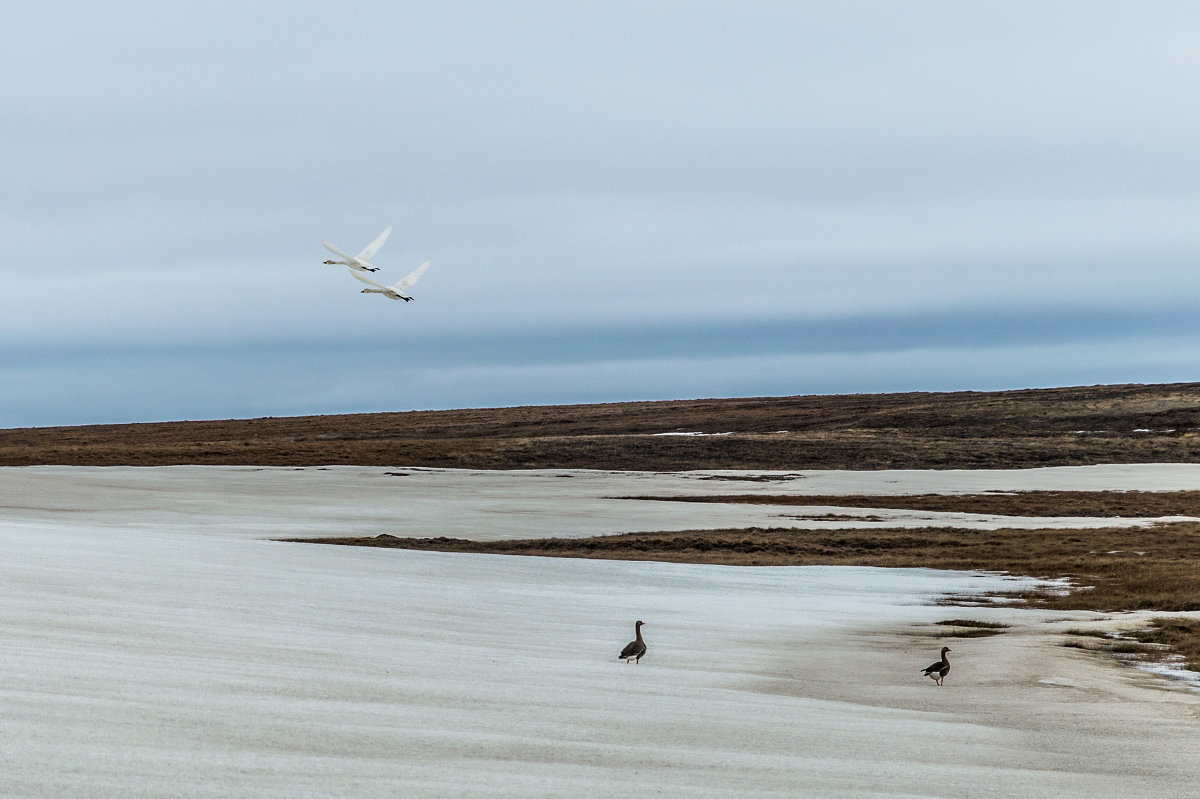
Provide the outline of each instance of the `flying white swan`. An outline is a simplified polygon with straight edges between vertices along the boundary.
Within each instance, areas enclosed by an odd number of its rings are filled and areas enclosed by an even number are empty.
[[[373,256],[382,246],[390,234],[393,226],[388,226],[380,235],[356,256],[349,255],[322,238],[322,244],[326,249],[340,256],[344,260],[325,260],[324,264],[345,265],[358,272],[368,271],[373,272],[379,270],[369,262]]]
[[[384,286],[351,269],[350,274],[357,279],[374,287],[363,289],[360,293],[378,293],[395,300],[411,301],[413,297],[406,292],[422,275],[430,265],[431,260],[427,257],[414,271],[404,278],[391,286]]]

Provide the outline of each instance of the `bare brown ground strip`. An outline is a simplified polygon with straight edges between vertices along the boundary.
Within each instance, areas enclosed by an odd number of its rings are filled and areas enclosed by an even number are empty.
[[[0,465],[164,465],[187,464],[305,466],[335,464],[503,469],[524,468],[573,468],[666,471],[696,469],[994,469],[1111,463],[1200,462],[1200,383],[1093,386],[994,392],[904,393],[714,399],[430,411],[38,428],[0,429]],[[661,436],[661,432],[729,433],[725,436]]]
[[[365,538],[300,539],[308,542],[439,551],[757,566],[802,565],[844,565],[998,571],[1049,578],[1068,577],[1090,589],[1061,596],[1044,596],[1037,601],[1045,607],[1109,611],[1143,609],[1171,611],[1200,610],[1200,523],[1173,523],[1143,528],[978,530],[953,528],[892,528],[821,530],[762,528],[633,533],[592,537],[480,541],[445,538],[407,538],[387,535]]]
[[[971,619],[949,619],[936,622],[936,625],[947,628],[938,635],[945,637],[966,638],[987,637],[1003,633],[1010,625]]]
[[[812,507],[850,507],[864,509],[895,509],[1034,517],[1127,517],[1200,516],[1200,491],[1145,492],[1141,491],[1024,491],[1016,493],[891,495],[764,495],[644,496],[622,497],[628,499],[682,502],[730,503]]]

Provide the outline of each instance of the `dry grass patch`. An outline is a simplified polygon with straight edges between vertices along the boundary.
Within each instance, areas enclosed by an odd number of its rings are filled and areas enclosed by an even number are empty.
[[[1131,635],[1144,644],[1155,645],[1166,648],[1182,657],[1189,670],[1200,672],[1200,621],[1195,620],[1168,618],[1157,618],[1152,620],[1151,627],[1141,630],[1131,631]]]
[[[1011,625],[970,619],[950,619],[936,622],[936,625],[950,628],[947,632],[941,633],[941,637],[968,638],[986,637],[1000,634]]]
[[[1063,645],[1067,647],[1082,649],[1094,652],[1102,652],[1113,655],[1121,655],[1138,660],[1150,660],[1156,654],[1161,656],[1166,648],[1154,646],[1134,640],[1108,637],[1100,641],[1085,642],[1074,640],[1067,641]]]
[[[1175,655],[1187,669],[1200,672],[1200,620],[1161,617],[1153,619],[1148,627],[1124,631],[1118,635],[1098,630],[1070,629],[1065,632],[1074,637],[1064,642],[1065,646],[1118,655],[1141,662],[1153,662],[1162,661],[1167,653]]]
[[[1098,629],[1076,628],[1070,628],[1064,631],[1064,634],[1071,636],[1081,637],[1112,638],[1111,634],[1108,630]],[[1067,645],[1081,646],[1077,642]]]

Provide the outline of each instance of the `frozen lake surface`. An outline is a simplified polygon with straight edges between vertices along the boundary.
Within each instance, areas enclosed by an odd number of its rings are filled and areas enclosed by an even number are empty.
[[[254,538],[347,535],[449,536],[475,539],[591,535],[622,532],[756,526],[805,528],[952,525],[967,527],[1065,527],[1114,526],[1116,519],[1004,517],[980,514],[871,509],[860,513],[880,521],[800,519],[828,512],[853,516],[854,509],[723,504],[628,501],[617,497],[646,495],[768,494],[772,495],[974,493],[982,491],[1139,489],[1174,490],[1200,486],[1200,465],[1170,464],[998,471],[758,472],[689,472],[664,474],[578,470],[485,471],[364,467],[274,468],[244,467],[58,467],[0,468],[0,513],[23,519],[72,520],[123,529],[165,530],[177,526],[191,534],[235,535]]]
[[[206,467],[0,469],[0,796],[60,797],[553,796],[1152,796],[1185,795],[1194,788],[1198,697],[1177,685],[1059,645],[1054,633],[1096,615],[934,606],[936,596],[1015,589],[1022,581],[945,571],[818,567],[748,568],[444,554],[276,543],[270,537],[339,534],[526,536],[761,524],[762,507],[621,501],[606,497],[656,493],[913,493],[1034,488],[1179,488],[1200,485],[1197,467],[1167,466],[1009,472],[808,472],[769,483],[705,479],[738,473],[658,475],[553,471],[500,473],[347,467],[297,470]],[[941,645],[929,623],[967,615],[1017,624],[1003,636],[949,641],[954,669],[941,689],[919,674]],[[639,666],[615,659],[641,618],[650,653]]]

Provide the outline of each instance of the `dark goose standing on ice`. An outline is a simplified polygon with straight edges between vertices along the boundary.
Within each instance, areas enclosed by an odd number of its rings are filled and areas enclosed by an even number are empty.
[[[941,648],[941,659],[924,669],[923,673],[935,681],[937,685],[942,685],[943,680],[950,670],[950,664],[946,654],[952,650],[948,647]]]
[[[628,664],[632,660],[637,663],[640,663],[640,658],[646,654],[647,648],[645,643],[642,637],[641,628],[645,623],[639,619],[635,625],[636,636],[635,640],[626,645],[619,655],[619,659],[625,659]]]

